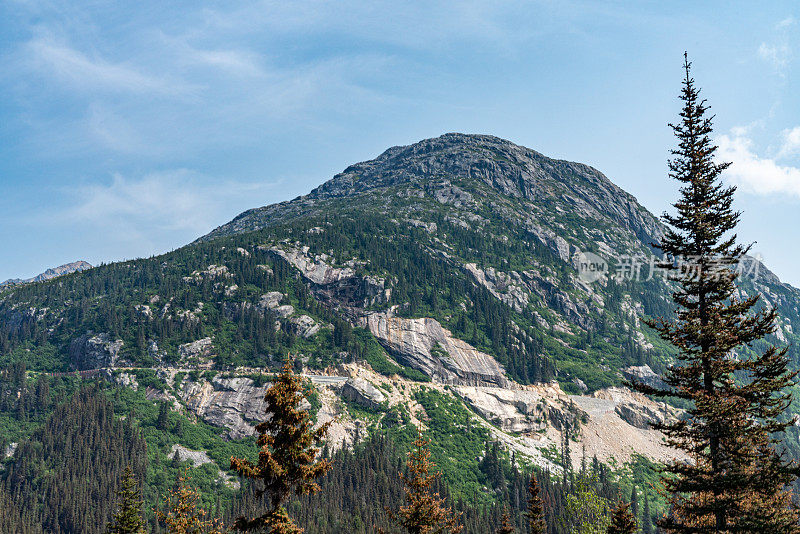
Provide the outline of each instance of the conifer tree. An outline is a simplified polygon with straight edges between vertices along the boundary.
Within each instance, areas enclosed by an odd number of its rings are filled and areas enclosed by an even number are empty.
[[[677,308],[675,320],[659,319],[648,323],[678,349],[677,362],[668,369],[663,389],[634,384],[641,391],[663,397],[672,396],[685,400],[689,406],[685,418],[653,426],[665,433],[669,445],[686,452],[693,461],[675,461],[666,466],[663,482],[669,494],[670,514],[659,523],[667,532],[768,532],[776,534],[798,531],[798,515],[792,508],[786,487],[794,480],[794,469],[775,448],[777,437],[792,423],[778,419],[791,400],[785,389],[794,383],[795,373],[789,372],[786,351],[771,347],[759,353],[753,344],[774,331],[776,310],[759,306],[759,294],[740,299],[737,292],[738,269],[750,247],[740,245],[734,232],[741,214],[732,208],[735,188],[723,185],[720,175],[730,164],[715,162],[716,147],[711,140],[712,119],[690,73],[690,63],[684,59],[681,122],[671,126],[679,142],[669,163],[670,176],[682,184],[675,214],[662,216],[668,227],[658,246],[664,254],[663,266],[678,286],[672,297]]]
[[[158,430],[165,431],[168,429],[169,417],[169,406],[167,402],[159,402],[159,411],[156,424],[156,427]]]
[[[407,464],[408,474],[402,474],[401,478],[405,485],[405,496],[406,504],[400,507],[397,513],[389,511],[389,518],[402,527],[410,534],[456,534],[462,531],[463,527],[460,523],[460,514],[455,514],[444,504],[444,500],[433,488],[434,482],[441,476],[439,472],[430,473],[436,467],[430,459],[429,440],[424,439],[420,432],[414,443],[414,449],[410,452]]]
[[[567,487],[572,469],[572,463],[570,447],[570,426],[569,421],[564,423],[564,427],[561,432],[562,450],[561,450],[563,470],[563,485]]]
[[[528,488],[528,493],[527,510],[526,514],[528,522],[528,534],[546,534],[547,530],[547,526],[545,521],[544,508],[542,500],[540,496],[540,489],[534,474],[532,474]]]
[[[638,497],[638,493],[636,485],[632,484],[630,503],[631,512],[634,518],[638,520],[639,514]]]
[[[197,490],[190,485],[187,478],[188,469],[179,479],[177,487],[171,490],[165,497],[166,512],[158,511],[157,516],[167,526],[166,534],[222,534],[224,530],[221,521],[208,517],[208,512],[199,505],[200,496]]]
[[[303,532],[289,516],[282,504],[292,495],[306,495],[316,493],[320,488],[315,480],[326,473],[332,467],[327,459],[315,460],[320,450],[316,446],[323,438],[330,423],[325,424],[314,430],[312,418],[308,411],[300,408],[300,403],[305,399],[301,378],[294,374],[292,361],[288,357],[282,371],[265,393],[267,419],[257,425],[259,452],[258,464],[254,464],[245,459],[231,458],[231,468],[242,477],[253,480],[257,485],[255,491],[258,498],[267,497],[268,503],[267,509],[262,515],[255,517],[238,517],[233,527],[242,531],[264,530],[272,534],[298,534]]]
[[[620,501],[612,512],[611,522],[607,530],[607,534],[635,534],[637,530],[636,521],[632,512],[630,503],[627,503]]]
[[[641,525],[643,534],[653,534],[653,526],[652,515],[651,513],[648,494],[645,491],[645,499],[643,508],[643,512]]]
[[[506,506],[503,513],[500,526],[496,529],[495,534],[514,534],[515,529],[511,522],[508,507]]]
[[[108,534],[145,534],[145,524],[142,514],[142,510],[143,504],[141,490],[131,467],[127,466],[124,470],[120,480],[120,487],[115,491],[117,498],[117,511],[113,516],[107,527]]]

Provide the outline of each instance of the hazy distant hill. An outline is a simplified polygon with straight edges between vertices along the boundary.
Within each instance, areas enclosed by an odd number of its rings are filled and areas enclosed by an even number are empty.
[[[0,283],[0,289],[9,286],[16,285],[47,280],[63,275],[92,268],[92,265],[84,261],[80,260],[78,261],[69,263],[53,268],[48,269],[43,273],[31,278],[25,279],[10,279]]]

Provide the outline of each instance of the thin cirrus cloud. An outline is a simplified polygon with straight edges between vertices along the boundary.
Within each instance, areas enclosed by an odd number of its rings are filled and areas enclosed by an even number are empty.
[[[39,70],[79,89],[101,89],[134,93],[150,93],[177,94],[186,92],[192,88],[180,81],[163,77],[154,76],[132,66],[121,63],[114,63],[101,58],[91,57],[67,45],[46,37],[32,39],[27,45],[31,64]]]
[[[800,126],[781,130],[779,146],[769,151],[770,155],[766,156],[759,154],[750,134],[754,125],[764,126],[765,121],[761,120],[748,127],[736,127],[731,129],[729,133],[718,137],[719,155],[720,161],[728,161],[733,164],[726,172],[726,178],[744,192],[761,196],[782,195],[796,199],[800,198],[800,168],[792,164],[795,157],[800,156]],[[789,43],[789,31],[796,23],[794,18],[788,17],[775,24],[775,37],[771,43],[762,42],[758,49],[758,54],[781,78],[785,78],[792,60],[792,49]]]
[[[297,64],[278,64],[269,56],[229,43],[195,43],[192,36],[156,31],[131,46],[128,55],[136,60],[112,61],[114,47],[105,47],[105,55],[76,46],[67,39],[57,39],[48,33],[28,41],[23,48],[23,61],[13,65],[25,80],[30,72],[51,83],[36,85],[27,82],[24,92],[17,92],[18,101],[30,102],[38,95],[48,95],[47,101],[52,101],[52,90],[63,94],[65,89],[82,104],[67,111],[79,116],[65,126],[72,130],[66,142],[59,142],[58,147],[74,146],[87,152],[134,154],[152,157],[163,155],[167,148],[182,155],[197,153],[205,149],[241,143],[265,130],[283,129],[285,122],[300,119],[306,121],[312,113],[323,110],[327,113],[362,110],[367,106],[383,103],[387,96],[360,82],[372,79],[374,73],[398,71],[391,58],[381,54],[360,54],[313,59]],[[40,130],[41,145],[52,145],[52,137],[62,135],[64,128],[54,132],[43,126]],[[322,126],[328,122],[316,118]],[[37,123],[31,119],[27,127]]]
[[[244,78],[263,78],[267,73],[258,54],[246,50],[226,49],[200,48],[191,45],[186,39],[171,37],[161,33],[160,38],[164,46],[172,50],[176,57],[176,63],[192,66],[208,67]]]
[[[776,24],[775,27],[776,36],[772,43],[762,42],[758,49],[758,56],[764,61],[771,66],[776,73],[781,76],[785,76],[792,58],[792,49],[789,43],[790,28],[795,25],[795,20],[791,17],[787,17]]]
[[[266,182],[253,183],[209,180],[185,168],[170,171],[150,173],[138,178],[129,178],[116,173],[110,183],[104,184],[95,183],[79,186],[71,191],[72,202],[66,207],[48,218],[49,222],[74,223],[104,228],[119,236],[140,234],[149,230],[170,233],[178,232],[192,239],[210,230],[213,226],[224,222],[244,206],[248,205],[279,182]]]
[[[769,64],[777,71],[781,73],[785,70],[789,63],[791,52],[790,48],[786,43],[778,44],[773,44],[761,43],[758,50],[759,56]]]
[[[759,195],[788,195],[800,199],[800,168],[786,163],[785,159],[797,154],[800,149],[800,127],[784,131],[782,135],[782,144],[774,157],[764,157],[757,154],[747,128],[739,127],[731,130],[730,134],[720,136],[717,140],[719,148],[718,156],[721,161],[729,161],[733,164],[726,172],[726,178],[744,192]]]

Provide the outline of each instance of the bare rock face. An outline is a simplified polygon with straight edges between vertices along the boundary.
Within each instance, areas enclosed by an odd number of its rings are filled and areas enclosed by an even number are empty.
[[[588,388],[584,382],[580,379],[576,377],[576,378],[573,379],[573,383],[577,386],[580,391],[584,393],[588,391]]]
[[[157,363],[162,363],[166,357],[166,352],[160,349],[158,345],[157,341],[150,339],[148,342],[147,351],[148,355],[154,359]]]
[[[366,380],[362,378],[352,378],[347,380],[342,388],[341,394],[343,398],[350,400],[370,409],[378,409],[386,399],[385,395]]]
[[[478,350],[462,340],[457,339],[436,320],[429,318],[409,319],[394,317],[382,312],[369,314],[361,318],[362,325],[369,329],[385,348],[401,362],[425,373],[435,381],[447,384],[462,385],[505,387],[509,384],[504,370],[493,357]]]
[[[178,348],[181,364],[191,367],[202,368],[210,368],[213,364],[214,348],[212,338],[206,337],[192,342],[180,345]]]
[[[268,247],[266,250],[282,258],[296,268],[304,278],[313,284],[314,292],[323,299],[338,302],[349,306],[362,307],[382,303],[388,301],[391,289],[386,287],[384,280],[373,276],[357,276],[353,266],[357,265],[352,260],[349,265],[342,267],[336,267],[332,265],[334,259],[325,254],[310,256],[308,247],[292,248]]]
[[[355,271],[349,267],[337,268],[326,262],[330,259],[325,255],[320,255],[314,258],[307,255],[308,251],[307,247],[300,249],[292,249],[284,250],[277,247],[273,247],[268,250],[281,257],[300,271],[303,276],[314,284],[321,285],[327,285],[334,284],[349,280],[355,276]]]
[[[150,305],[136,304],[138,305],[134,305],[134,310],[138,313],[144,318],[148,319],[152,319],[153,315],[152,310]]]
[[[264,420],[266,406],[263,400],[266,390],[270,384],[256,386],[250,378],[215,378],[210,382],[204,381],[184,383],[180,393],[181,399],[185,402],[187,409],[211,424],[229,429],[229,438],[236,439],[255,434],[255,428],[251,422]]]
[[[479,283],[485,287],[496,297],[519,313],[528,306],[529,298],[529,293],[522,289],[524,285],[519,274],[515,272],[509,273],[498,271],[491,267],[485,269],[481,269],[474,263],[467,263],[464,267],[475,279]]]
[[[263,313],[267,310],[272,310],[279,318],[286,318],[294,313],[294,307],[290,305],[281,305],[280,302],[286,297],[282,292],[274,291],[262,295],[257,306]]]
[[[123,340],[112,340],[109,334],[105,333],[101,333],[96,335],[88,334],[84,334],[71,342],[69,350],[71,363],[74,368],[78,370],[84,370],[114,367],[122,363],[119,358],[119,353],[123,346]]]
[[[229,271],[228,267],[224,265],[217,265],[213,264],[208,266],[208,269],[193,271],[189,276],[183,277],[183,281],[189,283],[200,283],[205,279],[226,278],[230,278],[233,276]]]
[[[664,414],[653,409],[649,406],[642,405],[630,402],[625,402],[617,405],[615,410],[623,420],[636,427],[642,429],[646,429],[650,428],[652,423],[662,423],[665,419]]]
[[[289,322],[293,331],[298,335],[305,338],[311,338],[321,329],[321,325],[309,316],[304,314],[297,317],[292,317]]]
[[[195,468],[207,464],[215,464],[205,451],[197,451],[190,449],[178,444],[174,444],[167,456],[181,462],[190,461]],[[217,481],[225,484],[232,489],[237,490],[240,488],[240,483],[237,479],[218,469]]]
[[[209,382],[205,380],[184,382],[178,394],[188,410],[212,425],[229,429],[228,438],[237,439],[255,434],[255,425],[265,419],[267,406],[264,400],[266,390],[272,385],[268,382],[258,387],[252,379],[245,377],[222,378],[217,376]],[[299,407],[306,410],[310,408],[308,401],[303,400]]]
[[[551,404],[539,393],[531,389],[519,389],[515,390],[507,389],[463,386],[455,388],[456,393],[474,410],[485,419],[505,432],[535,432],[546,428]]]
[[[135,391],[138,390],[139,385],[134,374],[128,373],[120,373],[115,377],[115,381],[122,386],[127,387]]]
[[[43,273],[28,279],[13,279],[0,282],[0,289],[17,285],[29,283],[49,280],[63,275],[81,271],[92,268],[92,265],[84,261],[80,260],[75,262],[68,263],[54,268],[49,268]]]
[[[620,418],[627,423],[637,428],[646,430],[651,428],[651,423],[662,423],[668,420],[677,418],[681,411],[662,402],[656,402],[639,393],[624,388],[612,387],[593,393],[590,398],[611,403],[609,405]]]
[[[624,378],[634,383],[641,383],[648,386],[658,388],[663,388],[665,385],[660,376],[653,371],[647,364],[642,366],[633,366],[623,369],[622,372]]]
[[[181,412],[183,407],[178,399],[173,395],[167,391],[148,386],[145,391],[145,396],[149,401],[165,402],[169,404],[172,411]]]
[[[199,467],[205,464],[213,463],[213,460],[209,457],[205,451],[195,451],[182,446],[178,444],[172,445],[172,447],[168,456],[180,462],[191,461],[194,467]]]

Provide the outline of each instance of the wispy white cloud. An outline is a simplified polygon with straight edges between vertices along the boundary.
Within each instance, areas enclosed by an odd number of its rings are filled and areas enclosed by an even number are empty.
[[[104,147],[119,152],[131,154],[139,154],[151,152],[148,145],[130,121],[106,105],[94,103],[89,106],[87,124],[92,139]]]
[[[762,42],[758,49],[758,54],[761,59],[771,66],[778,75],[784,77],[790,64],[793,52],[789,42],[789,30],[795,23],[794,17],[788,17],[778,22],[775,26],[776,34],[772,42]]]
[[[267,73],[260,63],[258,55],[248,51],[242,50],[210,49],[201,49],[192,47],[185,43],[182,50],[182,59],[188,63],[216,68],[226,73],[249,77],[262,77]]]
[[[785,69],[788,67],[791,56],[791,50],[787,43],[777,44],[768,44],[762,42],[758,50],[759,56],[776,70],[781,75],[785,74]]]
[[[46,37],[40,37],[27,42],[27,49],[34,67],[76,87],[84,89],[96,89],[135,93],[145,93],[152,92],[164,94],[175,94],[184,93],[191,88],[184,82],[166,77],[158,77],[124,63],[114,63],[99,57],[91,57],[67,45]]]
[[[759,195],[788,195],[800,198],[800,168],[782,162],[782,158],[794,153],[800,145],[800,128],[795,128],[784,132],[782,145],[774,157],[765,157],[757,154],[747,128],[740,127],[732,129],[730,135],[722,135],[716,140],[719,147],[718,157],[723,161],[729,161],[733,164],[726,172],[726,178],[744,192]]]
[[[93,36],[81,37],[68,25],[61,27],[37,27],[33,37],[18,48],[7,81],[20,80],[10,88],[8,95],[33,111],[26,119],[30,143],[35,151],[56,146],[59,153],[97,153],[144,156],[156,159],[166,156],[175,159],[249,143],[265,134],[283,131],[299,123],[322,130],[335,122],[317,116],[366,111],[369,106],[378,107],[392,97],[372,82],[403,71],[389,54],[358,50],[288,61],[239,38],[182,27],[150,30],[128,38],[124,45]],[[56,98],[68,100],[70,105],[49,113],[39,113]],[[59,127],[53,128],[53,116],[59,115]]]
[[[241,51],[229,50],[201,50],[193,49],[194,55],[198,62],[211,66],[217,67],[225,71],[254,76],[263,74],[263,70],[256,62],[253,55]]]
[[[554,16],[549,18],[550,24],[542,24],[541,18],[531,18],[530,24],[520,24],[520,18],[528,19],[531,15],[517,2],[500,2],[488,3],[455,1],[433,2],[405,2],[400,9],[394,1],[378,0],[368,3],[353,1],[330,2],[323,0],[300,0],[290,3],[277,0],[264,0],[245,4],[241,7],[207,8],[203,10],[205,26],[212,31],[224,34],[256,34],[264,31],[276,36],[326,34],[332,36],[343,34],[378,46],[399,47],[411,50],[438,50],[444,52],[454,47],[475,46],[491,48],[495,53],[515,55],[522,43],[552,31],[560,19]],[[540,7],[555,14],[561,8],[556,4],[542,3]],[[581,12],[591,10],[596,3],[588,3]]]
[[[152,173],[136,178],[115,174],[109,183],[94,183],[81,185],[68,191],[71,202],[58,212],[44,217],[50,222],[97,226],[117,238],[128,239],[132,236],[148,235],[155,236],[162,234],[173,238],[177,234],[192,239],[227,221],[231,216],[249,207],[264,204],[262,200],[276,183],[265,183],[226,181],[216,181],[184,168],[162,172]]]

